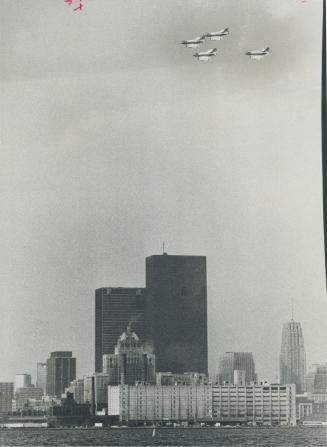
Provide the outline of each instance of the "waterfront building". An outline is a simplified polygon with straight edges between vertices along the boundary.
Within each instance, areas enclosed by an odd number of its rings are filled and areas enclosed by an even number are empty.
[[[16,374],[15,377],[15,384],[14,386],[15,390],[19,388],[25,388],[31,385],[31,375],[29,374],[24,373],[22,374]]]
[[[55,396],[60,397],[64,392],[65,388],[69,386],[70,382],[76,378],[76,358],[72,357],[72,351],[55,351],[50,354],[50,357],[47,361],[47,394],[51,396]]]
[[[301,324],[292,320],[283,325],[280,359],[280,383],[285,384],[296,384],[297,393],[303,392],[305,388],[306,358]]]
[[[12,402],[14,395],[14,383],[12,382],[0,382],[0,415],[4,415],[12,411]]]
[[[126,331],[119,337],[114,354],[107,354],[103,355],[103,372],[108,374],[110,385],[126,384],[133,385],[138,381],[140,381],[151,384],[155,384],[155,356],[146,352],[141,341],[134,331],[133,333],[129,325]]]
[[[296,417],[297,421],[302,421],[310,418],[313,413],[313,405],[314,405],[312,400],[310,397],[309,393],[304,393],[302,394],[297,394],[296,397]]]
[[[283,385],[275,384],[257,385],[253,384],[244,386],[226,385],[213,385],[212,390],[212,407],[213,419],[226,424],[231,423],[261,425],[296,425],[296,396],[295,385]]]
[[[210,383],[209,379],[205,374],[193,372],[186,372],[182,374],[173,373],[169,372],[157,372],[156,375],[156,386],[165,385],[165,386],[180,385],[203,384],[208,385]]]
[[[56,405],[61,405],[61,400],[57,398],[48,396],[43,394],[40,398],[30,398],[23,403],[25,404],[20,406],[20,403],[13,399],[13,405],[12,412],[19,412],[20,416],[28,415],[50,415],[50,408]]]
[[[43,390],[40,388],[36,388],[32,383],[28,386],[15,389],[14,400],[15,398],[15,410],[17,411],[22,410],[27,406],[29,405],[29,400],[33,399],[40,400],[41,400],[43,395]]]
[[[186,421],[191,422],[212,420],[212,389],[211,385],[197,384],[189,385],[157,386],[141,384],[132,386],[128,385],[108,386],[108,415],[115,416],[119,416],[121,422],[137,423],[149,421],[153,423],[157,421],[174,421],[179,422]]]
[[[89,424],[90,410],[90,404],[78,404],[74,399],[71,393],[67,392],[66,397],[62,399],[61,404],[50,407],[50,414],[47,419],[50,427],[75,426],[85,426]]]
[[[132,330],[135,330],[142,341],[144,341],[145,333],[144,317],[145,303],[145,288],[103,287],[95,290],[95,372],[102,372],[102,363],[104,354],[113,354],[115,346],[119,337],[129,324]]]
[[[147,293],[146,310],[146,317],[147,339],[153,346],[156,357],[156,364],[157,370],[165,372],[182,373],[186,371],[195,371],[208,374],[207,318],[207,293],[206,256],[173,256],[166,253],[161,255],[154,255],[146,258],[146,289]]]
[[[91,408],[93,408],[93,403],[95,407],[94,411],[101,411],[107,408],[108,391],[109,379],[109,375],[105,373],[93,373],[95,374],[88,375],[84,377],[84,403],[87,403],[91,405]]]
[[[75,401],[79,404],[85,403],[84,398],[84,379],[76,379],[72,381],[71,381],[69,385],[65,390],[65,395],[67,395],[67,391],[68,392],[72,394]]]
[[[47,364],[43,362],[38,362],[37,365],[37,371],[36,386],[37,388],[41,388],[43,391],[45,395],[46,393],[47,373]]]
[[[219,365],[218,380],[219,384],[234,384],[234,371],[245,371],[245,383],[255,383],[256,381],[255,365],[253,356],[252,352],[225,352],[220,358]],[[238,376],[235,377],[238,379]]]

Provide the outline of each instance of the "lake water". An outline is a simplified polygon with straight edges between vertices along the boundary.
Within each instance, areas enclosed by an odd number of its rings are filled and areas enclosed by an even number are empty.
[[[0,429],[0,446],[123,446],[219,446],[223,447],[268,446],[288,447],[295,446],[327,446],[327,427],[321,427],[278,427],[265,428],[254,428],[161,428],[157,429],[154,438],[152,435],[153,431],[149,428],[124,428],[100,429]]]

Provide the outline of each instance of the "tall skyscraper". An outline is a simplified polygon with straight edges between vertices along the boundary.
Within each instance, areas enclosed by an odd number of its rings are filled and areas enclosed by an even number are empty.
[[[156,359],[156,370],[161,371],[170,371],[174,373],[193,372],[208,373],[207,320],[207,295],[206,256],[173,256],[165,253],[161,255],[155,255],[146,258],[146,289],[147,293],[146,316],[146,325],[148,341],[152,343]]]
[[[116,345],[114,354],[105,354],[103,357],[103,372],[108,374],[110,385],[126,384],[133,385],[137,382],[145,382],[149,384],[156,384],[155,363],[155,355],[147,353],[144,348],[142,343],[134,331],[133,333],[128,326],[126,331],[120,336]]]
[[[65,390],[65,388],[69,386],[70,382],[76,378],[76,358],[72,357],[72,351],[55,351],[50,354],[50,357],[47,361],[47,394],[53,396],[61,397]]]
[[[102,358],[103,354],[113,354],[118,338],[129,324],[138,333],[141,340],[144,340],[145,333],[144,320],[145,298],[145,288],[126,288],[122,287],[114,288],[103,287],[95,290],[95,372],[102,372]]]
[[[246,383],[256,382],[255,363],[254,364],[253,354],[250,352],[225,352],[221,357],[219,363],[219,383],[222,384],[226,383],[230,384],[234,384],[234,371],[244,371],[245,375],[244,379]]]
[[[43,390],[44,394],[46,393],[47,373],[47,364],[42,362],[38,362],[37,365],[37,373],[36,386],[37,388],[41,388]]]
[[[283,325],[282,336],[280,359],[280,382],[283,384],[296,384],[296,389],[297,393],[301,393],[305,388],[306,360],[303,335],[301,325],[299,322],[295,322],[293,319]]]

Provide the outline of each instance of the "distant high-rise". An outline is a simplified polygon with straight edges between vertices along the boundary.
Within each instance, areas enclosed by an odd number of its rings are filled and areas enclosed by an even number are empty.
[[[53,396],[61,397],[65,390],[65,388],[69,386],[70,382],[76,378],[76,358],[72,357],[72,351],[55,351],[50,354],[50,357],[47,361],[47,394]]]
[[[113,288],[104,287],[95,290],[95,372],[102,372],[102,358],[104,354],[113,354],[115,346],[119,337],[129,324],[137,332],[141,340],[144,340],[145,333],[144,320],[145,298],[145,288],[127,288],[123,287]]]
[[[206,256],[175,256],[165,254],[146,257],[146,289],[147,293],[146,316],[146,325],[148,340],[153,346],[156,357],[156,367],[158,371],[169,371],[174,373],[193,372],[208,373],[207,321],[207,295]]]
[[[110,385],[126,384],[133,385],[137,382],[145,382],[149,384],[155,384],[156,380],[155,367],[155,355],[147,353],[144,348],[142,343],[136,334],[137,333],[131,331],[130,327],[127,327],[127,331],[120,336],[116,345],[114,354],[105,354],[103,357],[103,372],[108,374]]]
[[[244,371],[243,379],[247,385],[247,383],[256,382],[255,365],[252,352],[225,352],[221,357],[219,363],[219,384],[233,384],[235,375],[234,371]]]
[[[283,325],[282,336],[280,359],[280,382],[283,384],[296,384],[296,389],[297,393],[301,393],[305,388],[306,360],[303,335],[301,325],[299,322],[295,322],[293,319]]]
[[[47,365],[46,363],[38,362],[37,365],[37,373],[36,386],[37,388],[41,388],[43,391],[45,395],[46,392],[47,372]]]
[[[4,415],[11,411],[12,411],[12,402],[14,395],[14,383],[12,382],[1,382],[0,385],[0,415]]]
[[[311,366],[307,375],[306,374],[305,382],[306,386],[305,391],[316,394],[323,394],[327,396],[327,364],[316,364]]]
[[[15,377],[15,386],[14,384],[15,390],[19,388],[23,388],[27,387],[31,385],[31,375],[29,374],[24,373],[22,374],[16,374]]]

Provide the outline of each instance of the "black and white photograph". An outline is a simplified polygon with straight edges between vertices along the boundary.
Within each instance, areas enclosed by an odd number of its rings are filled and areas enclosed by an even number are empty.
[[[327,446],[327,117],[326,94],[326,0],[0,0],[0,436],[0,446],[146,446],[266,447]]]

